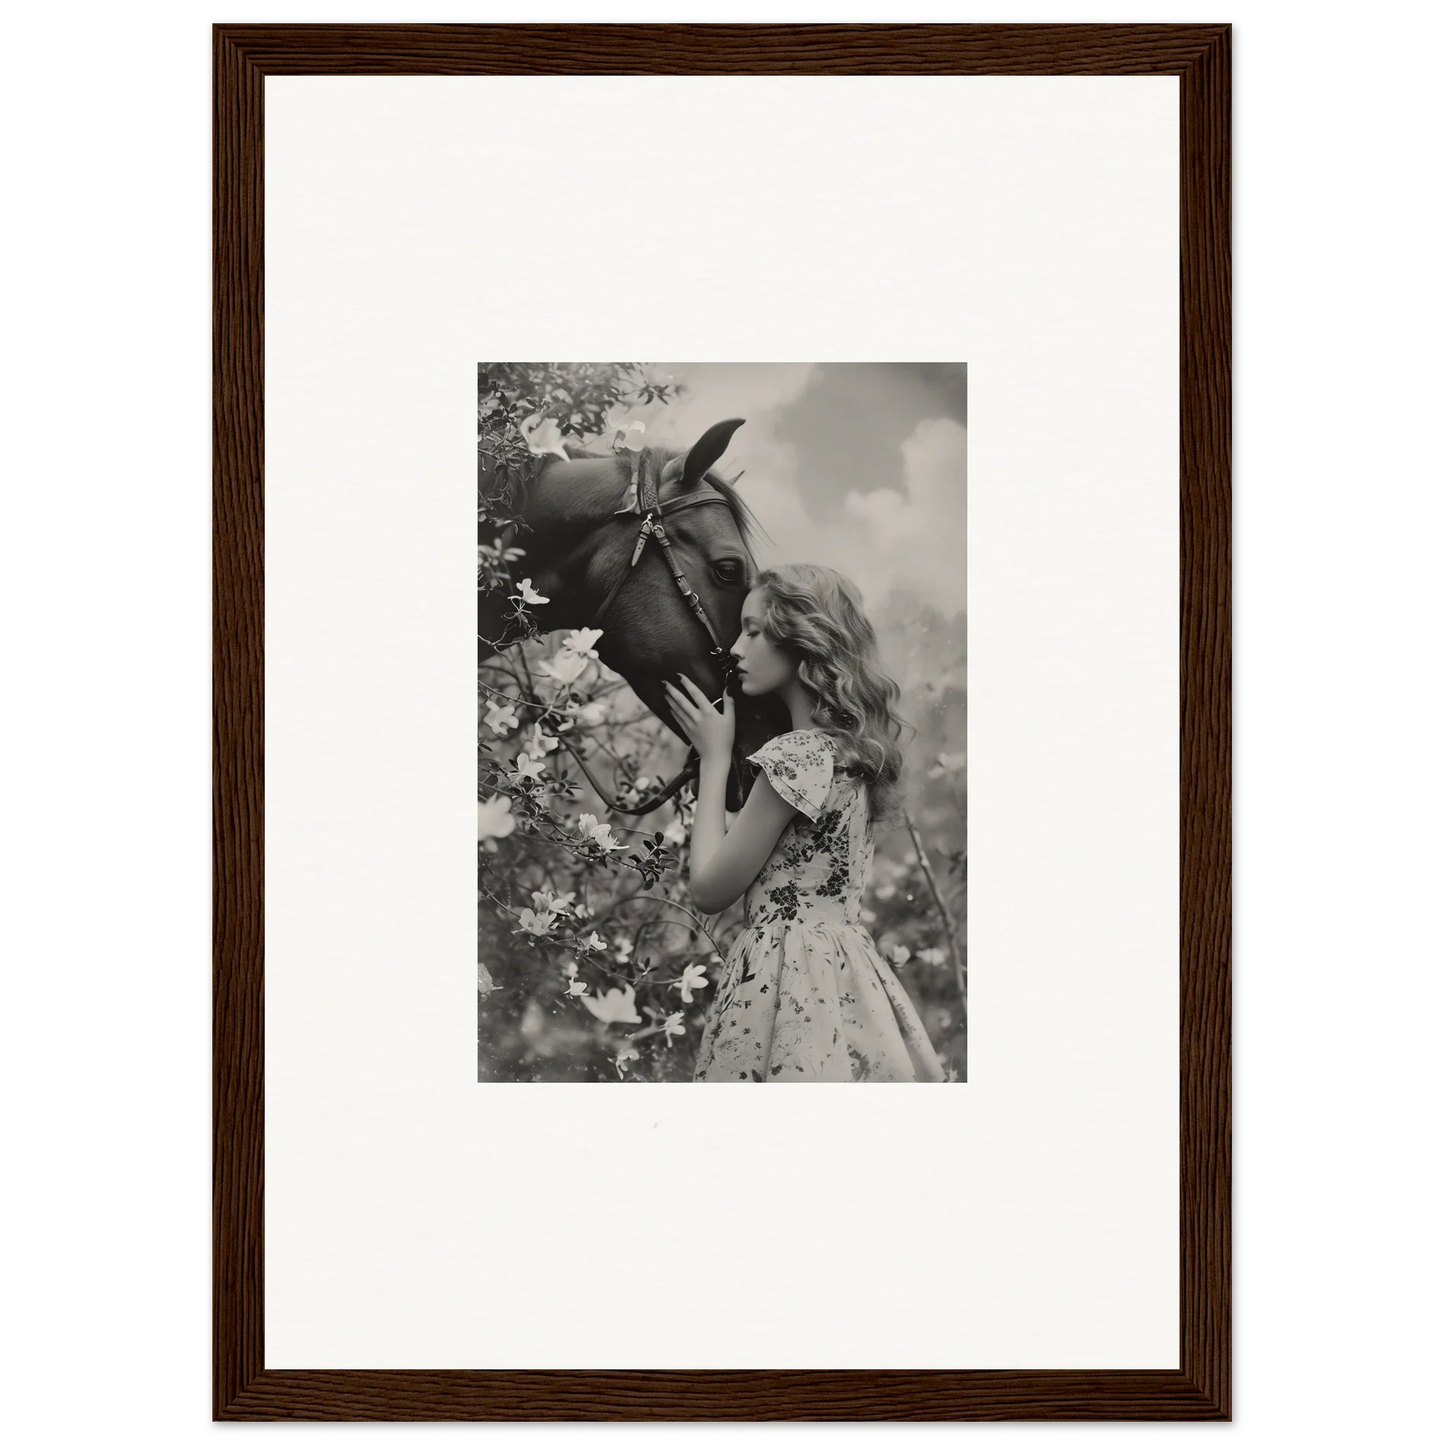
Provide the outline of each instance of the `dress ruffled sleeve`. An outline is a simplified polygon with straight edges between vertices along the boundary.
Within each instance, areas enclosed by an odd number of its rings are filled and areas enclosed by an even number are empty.
[[[825,734],[814,732],[791,732],[772,739],[747,759],[763,769],[778,795],[814,822],[821,814],[832,786],[834,755],[831,742]]]

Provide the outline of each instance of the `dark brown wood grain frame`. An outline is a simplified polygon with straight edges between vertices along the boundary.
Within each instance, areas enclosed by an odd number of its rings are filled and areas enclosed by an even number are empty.
[[[228,1420],[1224,1420],[1230,1417],[1230,27],[1226,25],[217,25],[214,29],[214,1418]],[[1180,77],[1180,1370],[276,1370],[263,1368],[263,78],[267,75],[706,74],[1174,75]]]

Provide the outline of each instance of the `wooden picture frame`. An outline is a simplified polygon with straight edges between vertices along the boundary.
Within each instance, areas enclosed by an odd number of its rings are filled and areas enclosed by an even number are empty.
[[[216,25],[214,31],[214,1418],[227,1420],[1221,1420],[1230,1418],[1230,28],[1225,25]],[[263,1366],[264,996],[263,81],[266,76],[556,74],[1176,75],[1180,81],[1180,1368],[1175,1370],[268,1370]]]

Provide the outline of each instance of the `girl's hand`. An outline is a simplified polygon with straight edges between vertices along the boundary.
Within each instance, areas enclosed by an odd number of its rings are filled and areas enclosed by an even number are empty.
[[[735,719],[733,699],[725,689],[720,712],[690,679],[683,677],[680,681],[687,690],[686,694],[670,683],[664,683],[669,705],[675,718],[702,760],[714,758],[730,759],[735,735]]]

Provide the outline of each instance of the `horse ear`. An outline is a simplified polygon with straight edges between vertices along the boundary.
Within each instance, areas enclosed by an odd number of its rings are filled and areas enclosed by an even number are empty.
[[[688,452],[682,475],[680,490],[686,492],[697,486],[705,474],[721,457],[726,450],[733,433],[744,424],[745,419],[735,418],[720,422],[707,429]]]

